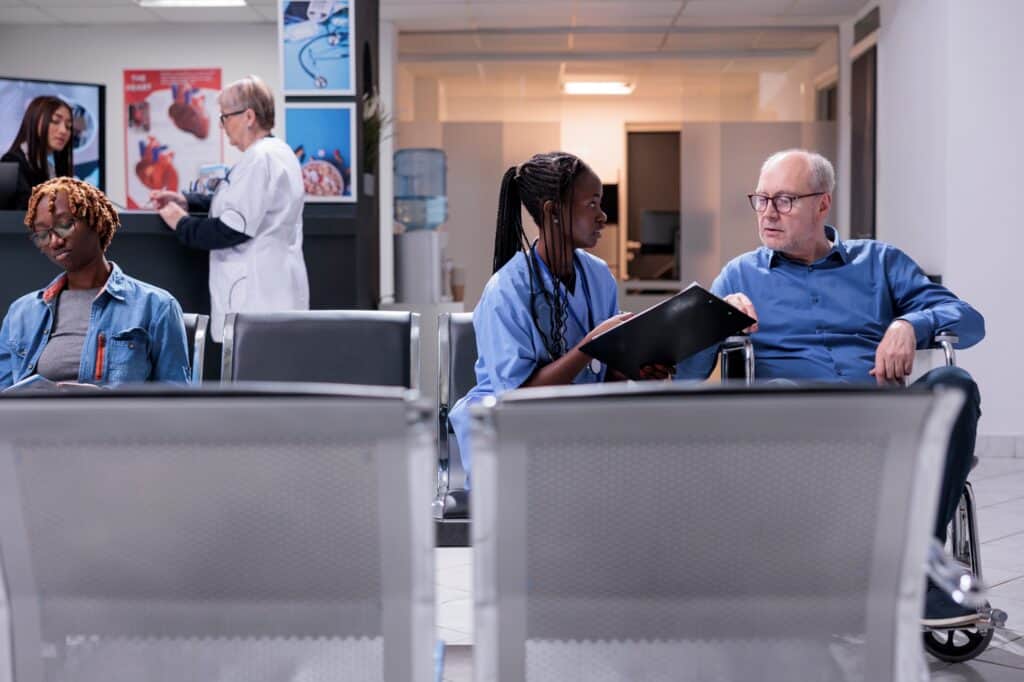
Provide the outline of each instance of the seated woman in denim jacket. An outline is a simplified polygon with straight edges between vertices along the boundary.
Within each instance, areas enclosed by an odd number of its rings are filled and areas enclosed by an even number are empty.
[[[105,253],[119,224],[119,217],[107,197],[95,187],[71,177],[57,177],[34,188],[25,218],[31,241],[55,264],[65,271],[45,288],[22,296],[11,305],[0,329],[0,390],[35,375],[57,382],[112,386],[118,384],[151,381],[187,383],[190,375],[186,335],[181,308],[170,293],[125,275],[117,265],[106,260]]]

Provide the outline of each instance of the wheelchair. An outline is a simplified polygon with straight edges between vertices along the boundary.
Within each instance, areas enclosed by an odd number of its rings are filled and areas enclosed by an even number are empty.
[[[1005,624],[1008,614],[986,603],[979,610],[979,618],[972,624],[942,628],[924,627],[922,634],[925,650],[942,661],[953,663],[968,661],[978,656],[987,648],[993,637],[995,629]],[[978,583],[982,581],[982,572],[975,497],[971,483],[967,481],[947,534],[946,552],[951,562]],[[732,336],[723,344],[720,360],[721,380],[742,380],[747,385],[753,384],[755,377],[754,348],[749,336]],[[952,334],[942,333],[935,337],[932,348],[943,352],[945,366],[956,366],[954,345],[959,339]],[[730,360],[733,356],[740,356],[742,363]],[[972,464],[972,469],[978,464],[976,456]]]

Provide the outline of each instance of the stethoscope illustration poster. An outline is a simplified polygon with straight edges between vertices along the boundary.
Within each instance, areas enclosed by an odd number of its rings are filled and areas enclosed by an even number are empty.
[[[308,0],[304,1],[285,1],[281,3],[279,30],[283,89],[285,95],[354,95],[354,74],[355,14],[353,4],[359,0]]]

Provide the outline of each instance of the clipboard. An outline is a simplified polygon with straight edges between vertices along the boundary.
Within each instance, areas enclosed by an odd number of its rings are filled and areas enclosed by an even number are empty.
[[[631,379],[640,379],[640,368],[652,364],[672,365],[705,349],[754,324],[755,320],[694,282],[680,292],[637,314],[625,322],[597,336],[580,348],[582,352],[621,372]]]

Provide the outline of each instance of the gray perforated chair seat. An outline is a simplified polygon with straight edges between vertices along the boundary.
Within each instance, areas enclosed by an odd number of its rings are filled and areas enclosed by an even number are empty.
[[[475,409],[474,434],[475,663],[478,680],[603,680],[781,680],[854,681],[917,680],[924,667],[919,624],[924,567],[945,444],[963,397],[958,394],[847,389],[694,389],[679,385],[609,385],[518,390]]]
[[[356,387],[293,390],[285,387],[258,393],[227,389],[115,392],[70,397],[0,398],[0,562],[5,647],[0,647],[0,670],[13,671],[15,680],[96,682],[160,680],[427,682],[432,679],[433,617],[433,542],[428,488],[410,482],[427,479],[434,465],[430,414],[407,402],[405,389]]]

